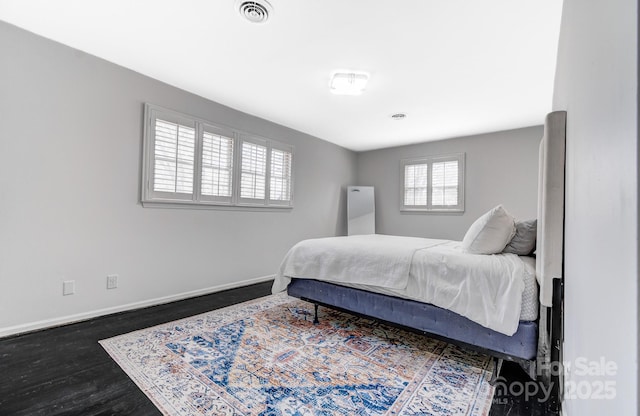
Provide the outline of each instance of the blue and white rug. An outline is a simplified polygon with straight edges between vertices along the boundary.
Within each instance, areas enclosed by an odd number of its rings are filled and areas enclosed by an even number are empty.
[[[488,383],[494,363],[489,357],[419,335],[325,308],[320,308],[320,324],[313,325],[312,304],[282,294],[270,296],[192,317],[100,341],[103,347],[165,415],[280,415],[284,416],[339,415],[488,415],[494,390]]]

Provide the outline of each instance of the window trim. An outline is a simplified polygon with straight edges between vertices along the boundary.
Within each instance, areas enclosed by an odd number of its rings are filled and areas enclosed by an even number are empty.
[[[429,213],[461,213],[465,211],[465,153],[454,153],[452,154],[427,156],[415,158],[402,159],[400,162],[400,211],[406,212]],[[433,177],[432,172],[434,163],[443,162],[448,161],[458,161],[458,205],[452,206],[432,205],[432,191],[433,187],[432,183]],[[426,164],[428,169],[427,180],[427,204],[418,206],[416,205],[405,205],[405,167],[408,165],[418,165],[421,164]]]
[[[184,114],[145,102],[144,106],[143,149],[142,161],[141,204],[145,207],[166,208],[214,209],[237,210],[277,211],[293,208],[294,198],[293,188],[295,155],[293,146],[288,144],[245,132],[228,126]],[[183,194],[154,191],[155,133],[155,121],[158,118],[195,128],[194,177],[192,194]],[[205,131],[233,139],[232,191],[230,197],[219,197],[201,194],[203,142],[203,135]],[[240,198],[241,149],[243,141],[267,146],[267,158],[265,176],[265,199],[252,200]],[[286,201],[270,201],[269,197],[270,173],[270,160],[272,148],[280,149],[291,153],[290,199]]]

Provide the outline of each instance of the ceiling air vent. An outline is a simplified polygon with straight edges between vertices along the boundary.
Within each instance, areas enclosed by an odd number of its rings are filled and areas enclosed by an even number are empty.
[[[240,15],[249,21],[253,23],[264,23],[268,20],[270,12],[272,11],[272,7],[266,0],[254,1],[240,0],[236,2]]]

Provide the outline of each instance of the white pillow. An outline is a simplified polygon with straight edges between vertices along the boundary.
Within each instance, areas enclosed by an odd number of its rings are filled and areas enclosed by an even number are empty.
[[[513,217],[505,211],[502,205],[498,205],[477,219],[470,227],[464,237],[462,243],[462,247],[465,252],[475,254],[494,254],[502,252],[505,247],[511,240],[514,236],[516,232],[515,221]]]

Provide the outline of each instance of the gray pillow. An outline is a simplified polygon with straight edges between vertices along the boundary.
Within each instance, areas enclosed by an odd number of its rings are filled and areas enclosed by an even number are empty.
[[[536,245],[537,225],[537,219],[525,221],[516,221],[516,234],[506,246],[503,251],[505,253],[511,253],[519,255],[530,255],[534,250]]]

